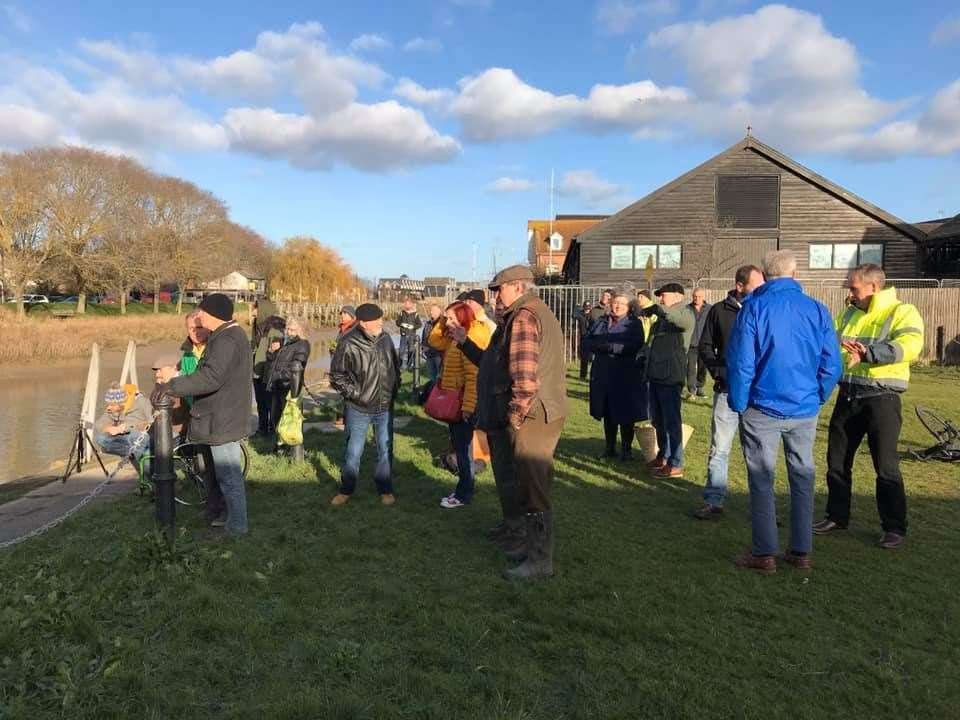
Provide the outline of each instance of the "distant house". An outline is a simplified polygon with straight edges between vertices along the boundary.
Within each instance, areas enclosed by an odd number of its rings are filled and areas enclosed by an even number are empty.
[[[413,279],[404,274],[397,278],[383,278],[379,280],[377,287],[377,296],[379,300],[390,301],[397,301],[408,295],[416,299],[420,299],[424,297],[425,284],[424,281]]]
[[[239,271],[233,271],[222,277],[206,282],[198,283],[186,290],[187,299],[199,301],[204,295],[216,292],[228,295],[235,301],[243,301],[252,300],[265,295],[266,287],[266,278],[249,276]]]
[[[608,217],[604,215],[557,215],[554,220],[528,220],[527,234],[528,240],[528,263],[543,275],[551,276],[559,274],[571,244],[579,234],[592,227]]]
[[[627,281],[642,285],[648,276],[652,284],[674,279],[688,284],[701,278],[732,278],[737,267],[749,263],[760,265],[768,250],[791,249],[797,254],[799,275],[808,278],[843,278],[850,267],[866,262],[880,263],[891,277],[917,277],[920,270],[918,256],[926,236],[923,231],[857,196],[750,136],[579,235],[567,256],[563,272],[568,281],[589,285],[611,285]]]
[[[960,279],[960,214],[954,217],[922,222],[915,225],[928,233],[923,245],[922,260],[922,268],[924,277],[942,279]]]
[[[423,297],[442,298],[447,297],[448,293],[452,292],[458,287],[458,283],[454,277],[429,276],[424,278],[424,284]]]

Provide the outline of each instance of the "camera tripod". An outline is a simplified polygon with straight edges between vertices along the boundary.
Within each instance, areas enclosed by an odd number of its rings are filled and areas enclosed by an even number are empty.
[[[84,463],[89,460],[86,449],[88,445],[99,464],[105,476],[109,475],[96,445],[90,438],[83,420],[78,423],[67,464],[63,475],[60,479],[63,484],[71,475],[82,470]]]

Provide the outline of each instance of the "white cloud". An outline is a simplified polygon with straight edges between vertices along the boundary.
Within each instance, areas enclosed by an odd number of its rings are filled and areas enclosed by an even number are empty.
[[[940,46],[947,45],[960,40],[960,17],[954,17],[952,18],[947,18],[942,21],[936,26],[931,35],[931,40],[932,44]]]
[[[80,43],[81,56],[68,58],[70,67],[86,76],[87,83],[77,85],[59,73],[17,58],[0,62],[0,104],[8,111],[0,123],[0,146],[21,147],[34,144],[69,141],[144,156],[169,151],[235,151],[284,160],[299,167],[317,169],[343,163],[365,171],[386,171],[424,164],[448,162],[460,153],[460,143],[430,126],[421,111],[395,101],[363,102],[360,94],[365,88],[379,89],[389,76],[378,65],[331,50],[318,23],[299,23],[282,32],[260,32],[253,47],[210,58],[168,55],[110,42],[87,40]],[[229,102],[222,120],[210,119],[188,102],[200,91]],[[443,92],[420,89],[420,104],[437,105],[444,97]],[[415,83],[406,83],[401,94],[414,95]],[[284,111],[270,107],[283,102]],[[358,45],[372,46],[369,38]]]
[[[459,82],[460,92],[451,104],[451,112],[462,122],[465,137],[473,141],[483,142],[534,137],[562,128],[575,127],[594,132],[601,132],[616,129],[641,130],[648,123],[669,118],[688,102],[688,94],[682,88],[661,88],[650,80],[621,86],[595,85],[585,99],[574,95],[556,95],[525,83],[510,69],[492,68],[478,76],[465,78]]]
[[[630,33],[643,17],[655,17],[669,15],[676,13],[678,9],[677,0],[650,0],[643,2],[633,2],[626,0],[600,0],[595,15],[596,22],[602,31],[608,34],[615,35]]]
[[[2,5],[2,10],[7,19],[7,22],[17,31],[24,34],[28,33],[32,30],[33,24],[31,17],[28,15],[16,5],[10,4]]]
[[[619,185],[600,178],[594,171],[581,169],[569,171],[564,174],[558,187],[558,191],[561,196],[577,199],[589,207],[609,207],[619,205],[615,200],[623,196],[623,187]]]
[[[532,190],[537,187],[537,183],[527,179],[508,177],[501,177],[487,185],[486,190],[491,193],[509,193],[526,192]]]
[[[425,88],[409,78],[404,77],[399,80],[393,90],[393,94],[413,104],[433,109],[443,110],[447,107],[454,96],[454,92],[446,88],[430,89]]]
[[[325,169],[340,161],[363,170],[380,171],[448,161],[459,155],[460,145],[452,138],[441,135],[429,125],[421,113],[392,101],[368,105],[354,103],[322,118],[300,115],[279,113],[271,109],[238,108],[228,111],[225,123],[232,147],[261,156],[285,158],[293,164],[306,169]]]
[[[390,49],[393,45],[388,39],[378,34],[362,34],[351,41],[348,46],[351,51],[356,52],[374,51]]]
[[[0,147],[19,149],[52,143],[58,139],[60,131],[59,125],[53,117],[34,108],[11,104],[0,104]]]
[[[431,38],[415,37],[404,44],[403,50],[409,52],[439,52],[443,47],[442,43],[437,39]]]

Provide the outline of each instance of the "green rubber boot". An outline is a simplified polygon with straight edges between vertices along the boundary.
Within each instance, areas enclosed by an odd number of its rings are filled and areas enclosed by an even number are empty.
[[[526,529],[526,559],[520,564],[515,567],[505,569],[502,574],[505,579],[512,580],[534,580],[553,576],[553,525],[551,512],[527,514],[525,519]]]

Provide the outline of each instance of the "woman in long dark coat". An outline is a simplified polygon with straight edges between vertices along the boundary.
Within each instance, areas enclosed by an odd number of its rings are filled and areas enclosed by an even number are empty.
[[[621,441],[620,456],[623,461],[632,459],[631,447],[634,435],[634,423],[648,419],[647,387],[643,380],[642,363],[636,359],[645,342],[644,327],[629,311],[630,296],[618,293],[612,300],[609,314],[596,321],[584,341],[584,350],[593,354],[593,362],[590,369],[590,413],[593,418],[603,421],[606,446],[604,457],[616,457],[616,441],[619,428]]]

